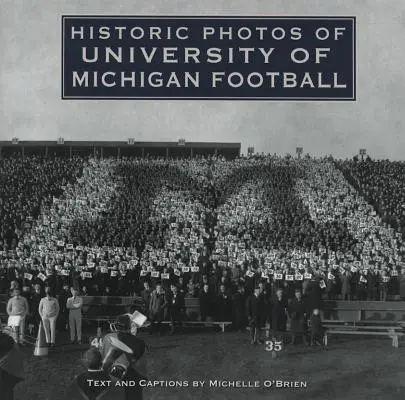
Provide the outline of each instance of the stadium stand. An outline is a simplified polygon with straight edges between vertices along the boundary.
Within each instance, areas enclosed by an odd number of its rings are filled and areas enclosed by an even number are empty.
[[[369,159],[365,161],[345,161],[337,164],[346,178],[364,197],[376,210],[381,217],[383,221],[389,224],[395,229],[404,235],[405,231],[405,205],[404,201],[405,191],[405,182],[403,178],[405,173],[405,163],[401,162],[391,162],[387,160],[374,161]]]
[[[84,310],[87,321],[107,321],[121,313],[141,309],[148,315],[150,298],[157,284],[162,284],[165,301],[163,320],[170,320],[174,311],[172,285],[176,286],[186,303],[181,307],[182,319],[198,324],[216,323],[222,328],[241,317],[247,325],[244,301],[259,284],[263,320],[268,320],[275,291],[282,287],[286,301],[294,297],[295,289],[302,290],[309,315],[313,308],[321,308],[321,300],[338,301],[381,301],[405,299],[405,248],[402,235],[404,220],[403,164],[386,161],[380,162],[337,161],[322,159],[269,156],[239,157],[232,160],[216,155],[181,158],[153,157],[100,157],[100,152],[92,152],[98,157],[78,156],[71,152],[60,156],[3,154],[0,164],[0,292],[7,296],[13,281],[26,290],[22,293],[30,299],[32,285],[49,286],[58,294],[65,284],[78,286],[86,300]],[[390,329],[382,326],[370,331],[387,333]],[[365,328],[357,326],[352,332],[367,332]]]

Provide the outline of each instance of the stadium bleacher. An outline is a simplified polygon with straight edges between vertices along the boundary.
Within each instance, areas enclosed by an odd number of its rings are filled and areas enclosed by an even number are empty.
[[[295,289],[302,289],[310,308],[319,307],[321,299],[337,302],[348,300],[365,311],[357,302],[405,299],[405,246],[403,240],[405,194],[402,176],[405,163],[382,161],[334,161],[330,159],[298,158],[271,156],[240,157],[230,161],[216,155],[183,159],[142,157],[116,158],[64,157],[28,155],[22,157],[14,154],[0,159],[0,293],[7,295],[13,280],[21,286],[48,285],[58,294],[64,284],[78,286],[87,300],[85,312],[89,320],[108,317],[140,307],[145,281],[153,288],[160,282],[169,296],[171,284],[177,285],[189,306],[188,321],[200,319],[200,300],[204,284],[208,284],[211,301],[208,316],[217,322],[232,321],[235,316],[234,301],[238,287],[243,285],[246,297],[259,282],[269,305],[276,289],[282,287],[287,298],[293,297]]]

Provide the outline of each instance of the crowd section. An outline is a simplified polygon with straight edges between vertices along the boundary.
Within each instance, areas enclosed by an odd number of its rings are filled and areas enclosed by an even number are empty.
[[[283,289],[282,298],[294,299],[298,288],[312,309],[318,307],[321,298],[351,300],[386,300],[388,294],[399,295],[405,276],[405,248],[400,230],[386,219],[386,212],[397,213],[401,202],[401,180],[387,171],[398,171],[395,163],[369,166],[342,162],[338,167],[329,159],[296,159],[268,156],[227,161],[216,157],[183,160],[163,159],[124,159],[11,158],[0,160],[0,215],[2,234],[0,246],[0,293],[7,293],[17,285],[28,298],[34,286],[41,291],[46,285],[55,294],[60,294],[65,285],[78,287],[82,295],[142,295],[149,312],[164,312],[174,290],[182,298],[199,298],[201,317],[222,320],[236,319],[235,312],[257,288],[269,305],[279,289]],[[360,186],[385,205],[383,209],[368,203],[358,189],[344,177],[348,170],[352,176],[362,176]],[[389,189],[390,175],[398,190]],[[376,174],[376,179],[364,178]]]
[[[36,157],[12,157],[0,159],[0,251],[15,250],[24,230],[29,228],[32,222],[39,215],[41,207],[51,202],[53,196],[58,196],[62,194],[64,185],[73,182],[80,176],[84,160],[80,158],[67,159]]]
[[[383,221],[389,224],[404,235],[405,233],[405,204],[404,200],[405,194],[405,162],[393,162],[386,160],[375,161],[368,158],[366,161],[353,160],[338,162],[338,167],[342,169],[343,173],[347,179],[364,197],[374,208],[381,217]]]

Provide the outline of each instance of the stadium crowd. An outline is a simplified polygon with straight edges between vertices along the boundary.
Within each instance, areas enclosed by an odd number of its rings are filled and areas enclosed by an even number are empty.
[[[370,163],[341,162],[338,169],[330,159],[294,159],[286,157],[266,156],[227,161],[219,157],[184,159],[122,159],[40,158],[36,157],[6,158],[0,161],[0,218],[1,224],[0,259],[0,293],[8,293],[18,287],[29,300],[30,308],[36,308],[37,295],[45,289],[59,295],[70,285],[78,289],[82,295],[142,296],[150,315],[169,313],[172,298],[199,298],[201,316],[221,320],[240,320],[237,310],[243,309],[247,317],[246,301],[257,289],[267,304],[272,304],[278,289],[283,289],[282,299],[295,299],[297,290],[303,293],[309,312],[318,307],[321,297],[332,299],[386,300],[388,294],[397,295],[404,284],[404,247],[400,228],[391,220],[402,221],[402,182],[397,176],[402,165]],[[359,190],[344,177],[346,173],[356,180]]]
[[[77,157],[71,159],[33,156],[24,158],[18,157],[13,157],[0,159],[0,251],[16,250],[18,242],[21,238],[24,230],[30,227],[32,221],[39,215],[41,207],[52,201],[52,196],[58,196],[62,194],[64,185],[74,182],[81,173],[83,159]]]
[[[381,217],[383,221],[389,224],[404,235],[405,231],[405,204],[404,200],[405,194],[405,163],[401,162],[392,162],[388,160],[382,160],[374,161],[369,158],[365,161],[342,161],[337,164],[347,179],[364,197],[374,208]]]

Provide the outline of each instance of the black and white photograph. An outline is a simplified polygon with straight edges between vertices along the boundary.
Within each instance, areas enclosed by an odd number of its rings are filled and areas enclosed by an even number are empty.
[[[148,1],[0,0],[0,400],[325,400],[403,400],[405,396],[405,44],[405,2],[397,0],[333,1],[294,0]]]

